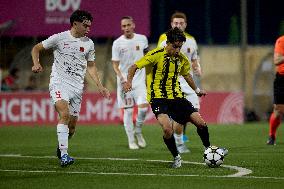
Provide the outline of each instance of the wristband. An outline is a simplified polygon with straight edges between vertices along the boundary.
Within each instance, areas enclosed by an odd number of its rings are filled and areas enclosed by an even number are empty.
[[[197,87],[195,90],[195,93],[198,93],[196,94],[200,93],[201,90]]]

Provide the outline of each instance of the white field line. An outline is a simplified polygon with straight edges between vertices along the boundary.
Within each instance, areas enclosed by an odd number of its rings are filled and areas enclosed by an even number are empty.
[[[107,175],[121,175],[152,176],[168,176],[189,177],[239,177],[246,178],[275,179],[284,179],[284,177],[267,177],[247,176],[253,172],[250,170],[242,167],[227,165],[222,165],[222,167],[234,170],[238,171],[236,172],[238,173],[222,176],[216,176],[194,175],[183,175],[161,174],[150,174],[128,173],[116,173],[88,172],[84,171],[80,172],[72,171],[73,172],[68,171],[60,172],[56,171],[36,170],[35,171],[31,170],[6,170],[0,169],[1,172],[19,172],[40,173],[57,173],[78,174],[86,174]],[[75,159],[90,160],[101,160],[122,161],[137,161],[158,162],[170,162],[172,161],[160,160],[145,160],[139,159],[117,158],[101,158],[81,157],[75,157]],[[19,154],[0,154],[0,157],[10,157],[23,158],[44,159],[52,159],[57,157],[51,156],[23,156]],[[185,161],[183,161],[183,164],[188,164],[205,165],[204,163]]]

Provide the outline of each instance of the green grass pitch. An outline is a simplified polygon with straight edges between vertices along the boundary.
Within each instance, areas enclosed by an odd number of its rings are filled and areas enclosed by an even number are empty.
[[[217,168],[210,168],[203,164],[202,156],[204,151],[194,126],[187,126],[187,134],[190,140],[185,144],[190,148],[191,153],[181,155],[184,162],[182,167],[178,169],[172,169],[167,166],[172,158],[163,142],[161,128],[157,125],[147,125],[142,128],[147,144],[146,149],[134,150],[128,150],[126,136],[123,127],[114,125],[104,126],[78,126],[75,135],[69,142],[69,154],[77,159],[74,164],[66,168],[61,168],[55,154],[57,143],[56,130],[55,126],[14,127],[8,126],[0,127],[0,188],[65,188],[85,188],[112,189],[121,188],[148,189],[146,188],[161,189],[204,188],[208,189],[233,188],[255,188],[260,189],[275,188],[283,188],[284,182],[284,147],[283,126],[278,129],[277,146],[267,146],[266,142],[268,131],[268,123],[252,123],[241,125],[209,125],[210,136],[212,145],[229,148],[229,155],[225,157],[224,166]]]

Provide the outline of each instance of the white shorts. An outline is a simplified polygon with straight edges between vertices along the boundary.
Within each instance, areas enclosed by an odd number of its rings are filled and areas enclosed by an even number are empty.
[[[200,105],[199,98],[196,93],[188,93],[190,94],[185,94],[186,99],[191,102],[194,108],[199,110],[200,109]]]
[[[53,104],[60,100],[64,100],[68,102],[69,104],[69,109],[70,115],[78,117],[80,112],[82,99],[82,91],[74,89],[74,87],[68,86],[67,86],[64,84],[57,82],[55,83],[51,83],[49,86],[50,95]]]
[[[132,89],[130,92],[124,93],[124,92],[120,86],[117,89],[117,97],[118,107],[121,108],[128,108],[132,107],[136,104],[137,105],[143,104],[147,104],[148,103],[146,98],[147,98],[146,86],[142,84],[141,85],[137,87]]]

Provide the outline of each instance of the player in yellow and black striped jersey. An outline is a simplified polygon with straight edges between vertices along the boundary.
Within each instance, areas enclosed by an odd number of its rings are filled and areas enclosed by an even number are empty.
[[[170,56],[164,48],[156,48],[148,53],[143,59],[141,59],[135,63],[139,69],[145,67],[147,75],[147,100],[151,103],[152,99],[159,98],[173,99],[178,98],[183,98],[184,96],[183,91],[182,93],[178,79],[179,74],[184,75],[188,75],[190,67],[190,64],[188,60],[184,55],[180,53],[176,56]]]
[[[207,126],[205,122],[189,101],[185,98],[181,90],[178,80],[178,76],[182,75],[185,79],[190,87],[194,89],[199,96],[206,95],[204,91],[197,88],[189,72],[190,68],[190,63],[186,56],[179,52],[183,44],[186,39],[183,32],[177,28],[172,28],[167,33],[167,45],[163,48],[157,48],[149,52],[141,59],[129,68],[128,73],[127,81],[124,87],[124,91],[130,91],[132,86],[132,80],[137,69],[146,68],[147,84],[147,97],[153,112],[162,127],[164,134],[163,136],[165,144],[170,151],[174,158],[174,161],[172,165],[173,168],[177,168],[181,166],[181,158],[177,149],[173,133],[173,127],[180,127],[187,122],[191,121],[197,128],[197,132],[201,139],[203,144],[206,148],[210,146],[209,135]]]
[[[190,73],[193,77],[195,83],[200,84],[201,68],[200,63],[199,65],[198,47],[194,37],[187,33],[185,30],[187,27],[187,17],[185,13],[179,12],[175,12],[171,17],[171,22],[170,24],[172,28],[176,27],[183,31],[186,38],[186,40],[183,45],[180,51],[188,58],[191,63],[191,68]],[[199,111],[200,107],[199,97],[197,95],[194,90],[190,87],[188,85],[184,78],[180,76],[179,79],[180,84],[182,92],[186,93],[185,94],[185,98],[192,103],[192,104],[197,111]],[[177,147],[179,152],[182,153],[186,153],[190,152],[184,142],[188,140],[186,134],[185,136],[186,125],[183,126],[185,127],[180,127],[175,130],[174,135],[176,142]],[[157,47],[162,47],[166,46],[166,44],[167,38],[166,33],[164,33],[160,35]]]

